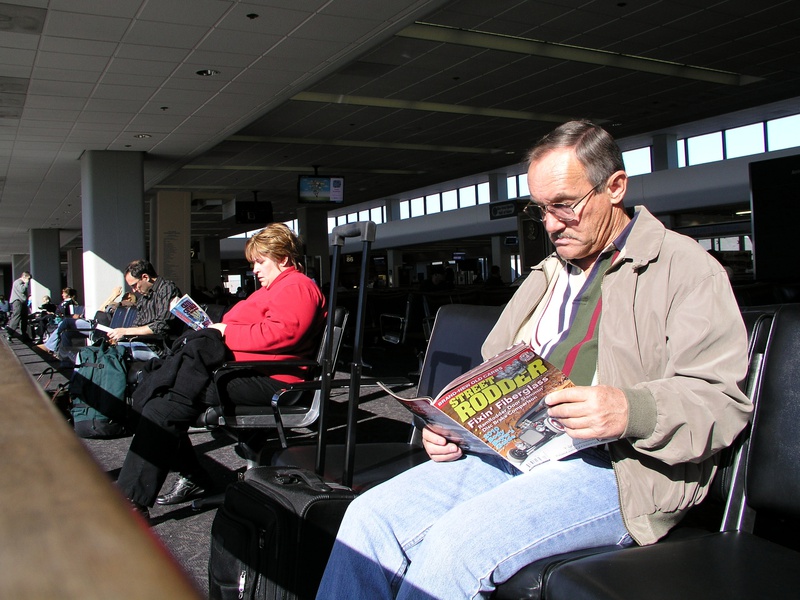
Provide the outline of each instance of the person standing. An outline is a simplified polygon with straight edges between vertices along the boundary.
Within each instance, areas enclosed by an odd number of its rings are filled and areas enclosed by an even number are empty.
[[[10,301],[11,315],[6,328],[7,339],[11,342],[13,334],[18,336],[21,341],[26,342],[30,339],[27,333],[29,308],[28,303],[30,292],[30,287],[31,273],[27,271],[23,271],[20,277],[13,282],[10,297]]]

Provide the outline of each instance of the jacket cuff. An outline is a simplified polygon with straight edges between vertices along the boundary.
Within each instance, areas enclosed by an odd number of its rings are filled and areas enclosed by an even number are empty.
[[[622,390],[626,397],[628,404],[628,422],[624,432],[621,438],[635,438],[639,439],[646,438],[653,434],[655,430],[657,419],[657,412],[655,399],[648,389],[642,388],[633,389],[627,388]]]

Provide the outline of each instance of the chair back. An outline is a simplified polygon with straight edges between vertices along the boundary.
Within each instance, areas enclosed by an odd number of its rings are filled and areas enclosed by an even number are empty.
[[[459,304],[447,304],[438,309],[420,375],[417,395],[433,397],[454,379],[482,362],[481,346],[502,312],[502,306],[486,306]]]
[[[344,332],[349,316],[349,312],[347,308],[338,305],[335,310],[333,324],[333,335],[331,345],[330,376],[333,377],[338,359],[339,351],[341,347]],[[321,365],[324,358],[327,331],[323,330],[316,359]]]
[[[774,316],[754,401],[756,409],[745,467],[745,497],[747,505],[757,511],[765,510],[774,514],[795,517],[800,516],[800,412],[800,314],[800,304],[788,304],[780,307]]]

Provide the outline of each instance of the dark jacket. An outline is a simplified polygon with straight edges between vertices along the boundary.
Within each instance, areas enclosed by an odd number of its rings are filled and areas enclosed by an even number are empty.
[[[230,355],[219,331],[215,329],[205,329],[198,331],[189,331],[178,339],[173,345],[171,355],[164,359],[154,359],[145,365],[140,382],[132,394],[133,407],[138,413],[152,397],[161,396],[169,392],[176,396],[181,396],[190,403],[200,402],[215,369],[222,365]]]

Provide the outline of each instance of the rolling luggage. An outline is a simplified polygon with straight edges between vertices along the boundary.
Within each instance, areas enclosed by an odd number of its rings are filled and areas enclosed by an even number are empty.
[[[224,503],[213,520],[211,556],[209,564],[209,598],[214,599],[313,599],[344,512],[356,494],[347,487],[325,482],[312,471],[287,467],[263,466],[247,470],[242,481],[233,484],[227,490]]]
[[[355,418],[360,386],[361,366],[360,354],[363,335],[363,314],[369,251],[375,236],[375,223],[365,222],[336,227],[331,235],[334,248],[330,293],[328,297],[328,332],[323,361],[330,360],[333,320],[338,282],[338,265],[344,238],[361,236],[364,245],[359,304],[356,321],[353,363],[351,370],[347,422],[346,460],[342,485],[325,481],[319,474],[324,472],[326,441],[326,406],[329,400],[330,382],[324,381],[320,410],[315,471],[288,466],[261,466],[247,470],[241,480],[228,487],[223,504],[218,510],[212,525],[212,539],[209,563],[209,599],[214,600],[242,599],[269,600],[274,598],[303,600],[314,598],[344,512],[356,494],[350,487],[355,440]]]

